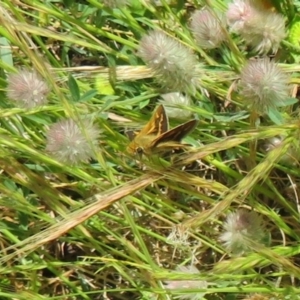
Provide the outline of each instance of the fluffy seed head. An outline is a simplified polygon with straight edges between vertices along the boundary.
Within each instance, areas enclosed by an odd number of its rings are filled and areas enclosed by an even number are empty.
[[[243,96],[245,102],[251,109],[255,110],[259,113],[266,113],[270,109],[283,105],[288,96],[289,89],[288,84],[288,76],[282,72],[280,68],[272,61],[267,58],[263,58],[265,59],[250,60],[246,66],[242,70],[240,84],[241,95]]]
[[[229,213],[223,226],[224,228],[224,233],[219,237],[227,251],[232,253],[235,255],[241,255],[246,252],[249,252],[254,244],[255,243],[262,243],[266,236],[260,216],[254,211],[239,210],[235,212]]]
[[[199,289],[203,289],[207,288],[208,284],[206,281],[196,280],[174,280],[170,281],[166,281],[165,286],[165,288],[171,291],[174,290],[184,289],[188,290]],[[175,299],[188,300],[198,300],[203,299],[203,298],[205,294],[204,292],[187,293],[181,292],[180,295],[178,294]],[[195,266],[191,265],[192,266],[177,266],[176,271],[188,274],[199,274],[198,270]]]
[[[177,106],[187,106],[187,107],[191,106],[191,99],[187,96],[184,95],[180,93],[175,92],[173,93],[169,93],[161,95],[162,99],[159,102],[164,105],[167,115],[171,118],[186,119],[192,116],[192,112],[184,108],[180,108]]]
[[[219,17],[214,16],[208,9],[201,9],[203,10],[198,10],[193,13],[191,23],[191,28],[196,41],[199,46],[205,49],[213,49],[219,47],[221,43],[225,40],[225,36],[223,30],[225,27],[225,21],[224,17],[220,14],[216,15]]]
[[[173,38],[169,37],[163,31],[155,30],[150,32],[141,39],[139,46],[138,54],[155,73],[159,82],[166,88],[170,90],[185,91],[191,88],[194,89],[197,84],[196,69],[197,62],[196,58],[189,48],[186,47]]]
[[[246,44],[250,46],[259,54],[266,54],[271,51],[275,53],[278,49],[280,42],[286,37],[285,26],[285,21],[283,16],[266,8],[266,1],[244,0],[236,0],[229,4],[228,9],[226,14],[228,23],[231,31],[240,34]]]
[[[227,18],[227,21],[231,31],[236,33],[240,33],[244,28],[245,23],[252,19],[255,14],[257,14],[257,12],[253,6],[251,5],[250,1],[244,0],[236,0],[229,4],[228,9],[226,14]]]
[[[47,104],[47,96],[50,91],[49,87],[38,73],[35,70],[21,69],[17,73],[13,74],[9,74],[7,78],[8,83],[7,90],[7,96],[10,100],[14,102],[16,106],[29,109]]]
[[[68,120],[63,120],[56,123],[51,126],[47,134],[47,140],[46,149],[53,157],[62,162],[68,164],[73,165],[82,162],[86,162],[94,156],[94,151],[97,149],[98,139],[100,132],[89,120],[83,120],[81,123],[83,124],[77,124],[73,119],[66,119]]]
[[[246,22],[242,31],[240,31],[241,37],[245,40],[246,44],[250,45],[258,54],[266,54],[271,51],[274,53],[278,50],[281,41],[285,38],[286,34],[285,27],[285,21],[283,16],[277,13],[269,11],[261,11],[256,14]]]
[[[167,243],[168,243],[175,246],[189,246],[189,242],[188,240],[189,236],[189,232],[184,228],[181,226],[173,226],[171,232],[167,238]]]

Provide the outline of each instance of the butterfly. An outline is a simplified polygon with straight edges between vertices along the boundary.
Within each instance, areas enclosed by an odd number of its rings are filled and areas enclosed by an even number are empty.
[[[193,130],[194,130],[198,123],[199,120],[193,119],[170,130],[168,128],[168,120],[165,109],[163,105],[159,105],[154,112],[150,120],[140,132],[128,131],[126,133],[129,138],[131,142],[129,144],[127,148],[127,152],[132,155],[138,154],[138,155],[142,156],[143,154],[148,155],[155,153],[170,151],[176,149],[183,149],[188,145],[180,143],[182,139]]]

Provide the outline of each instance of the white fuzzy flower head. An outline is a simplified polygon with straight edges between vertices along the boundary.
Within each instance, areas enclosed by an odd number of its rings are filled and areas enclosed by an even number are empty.
[[[16,106],[29,109],[44,105],[48,102],[47,97],[50,91],[49,87],[39,74],[35,70],[21,69],[17,73],[13,73],[8,75],[7,79],[8,83],[7,90],[7,96]]]
[[[285,25],[285,20],[283,16],[277,13],[270,11],[261,11],[254,15],[253,18],[248,19],[240,33],[246,44],[250,45],[258,54],[266,54],[270,52],[275,53],[278,49],[281,41],[285,38],[286,34]]]
[[[190,234],[187,229],[179,225],[171,227],[173,228],[171,232],[167,238],[167,243],[172,245],[175,246],[189,246],[189,241],[188,241]]]
[[[278,50],[280,43],[286,36],[285,21],[283,16],[268,9],[268,3],[264,3],[267,1],[241,0],[236,0],[229,4],[226,16],[231,31],[240,34],[246,44],[253,48],[253,50],[259,54],[266,54],[270,51],[274,53]]]
[[[53,157],[62,162],[66,164],[74,165],[81,162],[86,162],[92,158],[99,142],[98,139],[100,132],[89,120],[83,120],[80,124],[71,119],[66,119],[68,120],[63,120],[56,123],[51,126],[47,134],[47,138],[46,151],[50,153]]]
[[[261,244],[265,238],[266,234],[264,230],[262,220],[258,214],[254,211],[238,210],[239,211],[229,213],[223,226],[224,228],[224,233],[219,237],[227,251],[235,255],[242,255],[243,253],[251,251],[252,247],[256,244]]]
[[[192,113],[191,111],[184,108],[185,107],[181,108],[177,106],[183,106],[190,107],[192,103],[191,104],[191,100],[189,97],[177,92],[173,92],[175,93],[169,93],[161,95],[162,99],[159,102],[164,105],[167,114],[169,118],[186,119],[190,117],[191,117]]]
[[[246,0],[236,0],[229,4],[228,9],[226,14],[227,18],[227,21],[231,31],[236,33],[240,33],[244,28],[245,23],[252,19],[255,14],[257,13],[255,8],[251,5],[250,1]]]
[[[223,31],[225,27],[225,21],[224,16],[216,13],[217,17],[211,12],[207,9],[201,9],[203,10],[198,10],[193,13],[191,23],[191,28],[196,41],[199,46],[205,49],[213,49],[219,47],[221,43],[225,40],[225,35]]]
[[[175,295],[175,290],[178,290],[174,299],[187,300],[197,300],[204,299],[205,292],[188,292],[190,290],[202,289],[206,289],[208,285],[209,284],[205,281],[201,280],[173,280],[169,281],[166,281],[165,286],[165,288]],[[200,274],[198,270],[195,266],[191,265],[192,266],[178,266],[176,269],[177,272],[180,272],[188,274]],[[186,290],[187,292],[181,291],[180,293],[179,290]]]
[[[265,113],[269,110],[283,105],[285,101],[289,96],[288,76],[284,73],[281,70],[275,63],[267,58],[263,58],[265,59],[250,60],[246,66],[241,70],[240,92],[247,106],[251,109],[255,110],[260,113]]]
[[[191,50],[173,38],[168,36],[163,32],[159,30],[155,30],[150,32],[141,39],[139,46],[138,54],[155,73],[160,84],[164,87],[170,90],[185,91],[194,90],[197,86],[197,61],[196,57]]]

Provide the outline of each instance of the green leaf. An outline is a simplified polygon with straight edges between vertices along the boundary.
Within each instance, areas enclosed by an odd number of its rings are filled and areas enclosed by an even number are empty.
[[[73,4],[74,6],[75,1],[73,0],[63,0],[64,5],[68,8],[70,8]]]
[[[1,37],[0,40],[0,46],[1,44],[0,51],[0,56],[2,61],[6,64],[10,66],[13,66],[13,62],[12,51],[11,45],[7,39],[3,37]]]
[[[269,109],[268,114],[269,118],[277,125],[282,125],[284,122],[284,120],[282,116],[278,110],[274,109]]]
[[[24,229],[22,230],[27,230],[29,225],[29,216],[22,212],[18,212],[19,228]]]
[[[130,6],[130,11],[135,14],[142,16],[144,15],[146,10],[144,6],[143,6],[141,1],[139,1],[133,0],[135,1],[131,1]]]
[[[78,102],[80,99],[80,91],[78,85],[76,81],[72,75],[69,75],[68,81],[68,85],[71,93],[71,97],[74,102]]]
[[[297,104],[299,100],[296,98],[290,97],[286,99],[285,98],[284,103],[279,103],[281,104],[277,106],[282,107],[283,107],[295,104],[296,102]]]
[[[110,108],[111,105],[114,101],[115,100],[111,97],[109,97],[105,99],[105,101],[101,107],[100,113],[101,112],[102,112],[109,108]]]
[[[219,121],[220,122],[226,122],[226,123],[240,120],[247,119],[249,117],[249,113],[246,111],[241,111],[237,113],[231,113],[215,114],[214,116],[215,120]]]
[[[36,164],[25,164],[25,166],[29,168],[31,170],[37,171],[40,172],[46,172],[46,170],[43,166]]]
[[[22,117],[25,119],[27,119],[34,122],[38,124],[49,125],[51,122],[52,121],[50,117],[49,116],[41,115],[27,115],[26,117],[26,115]]]
[[[98,91],[95,89],[93,89],[86,92],[86,93],[81,96],[79,101],[82,102],[86,102],[93,98],[94,96],[98,94]]]
[[[99,94],[100,93],[102,95],[114,95],[115,93],[114,89],[113,88],[110,83],[109,79],[107,75],[103,76],[97,76],[95,80],[95,86]]]

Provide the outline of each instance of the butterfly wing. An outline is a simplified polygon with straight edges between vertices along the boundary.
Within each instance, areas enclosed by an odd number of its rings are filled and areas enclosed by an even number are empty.
[[[168,121],[166,113],[164,108],[163,105],[159,105],[156,109],[151,117],[151,118],[145,126],[141,131],[136,131],[130,130],[125,133],[131,142],[132,141],[138,136],[141,135],[141,136],[150,135],[160,135],[165,132],[168,131]]]
[[[166,113],[164,108],[163,105],[159,105],[155,111],[154,112],[150,120],[140,132],[139,135],[160,135],[167,131],[168,131],[168,121]]]
[[[155,147],[160,144],[162,143],[169,142],[179,142],[188,134],[193,130],[194,130],[198,123],[198,120],[194,119],[193,119],[170,130],[165,132],[153,140],[151,144],[151,147]]]

